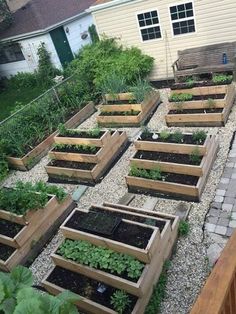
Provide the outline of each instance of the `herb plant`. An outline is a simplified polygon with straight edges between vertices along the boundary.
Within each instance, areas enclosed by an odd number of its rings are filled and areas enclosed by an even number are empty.
[[[153,170],[139,168],[134,165],[132,165],[130,171],[129,175],[131,176],[140,177],[153,180],[163,180],[164,178],[163,174],[161,172],[160,168],[152,169]]]
[[[193,99],[193,95],[191,94],[184,93],[176,94],[178,93],[173,93],[170,97],[170,101],[173,102],[180,102],[189,101]]]
[[[227,83],[232,81],[233,77],[232,75],[220,74],[217,74],[213,75],[212,81],[217,84],[218,83]]]
[[[65,258],[72,260],[78,263],[103,270],[120,275],[125,274],[132,279],[138,279],[141,275],[142,271],[145,265],[133,257],[126,254],[118,253],[106,248],[100,246],[96,246],[85,241],[76,241],[67,239],[63,243],[59,248],[57,252]]]
[[[160,139],[164,141],[166,141],[170,138],[171,134],[166,130],[164,130],[160,132]]]
[[[12,270],[11,273],[6,273],[0,272],[0,312],[6,314],[19,314],[21,313],[28,314],[32,313],[37,314],[66,314],[71,313],[75,314],[78,313],[77,307],[73,303],[79,300],[79,297],[75,294],[66,290],[55,297],[45,293],[43,294],[38,291],[32,287],[33,281],[32,273],[29,269],[22,266],[18,266]]]
[[[116,94],[123,93],[127,91],[128,89],[128,87],[126,83],[125,77],[117,74],[114,71],[112,74],[105,78],[101,87],[101,90],[102,94],[110,94],[115,101],[116,99]]]
[[[190,155],[190,160],[191,160],[193,164],[199,165],[201,160],[201,157],[200,153],[199,148],[195,148]]]
[[[214,99],[210,98],[207,99],[207,104],[209,108],[210,109],[214,109],[216,105],[216,101]]]
[[[137,104],[138,103],[142,103],[147,96],[151,93],[152,89],[152,88],[149,82],[148,81],[139,79],[136,84],[132,87],[130,89],[133,94],[134,98]]]
[[[190,88],[194,86],[196,82],[195,81],[192,77],[190,77],[186,79],[185,82],[188,88],[189,87]]]
[[[117,290],[111,297],[111,303],[113,306],[114,310],[121,314],[125,313],[126,308],[128,307],[131,302],[128,295],[125,291],[119,290]]]
[[[177,131],[174,132],[171,136],[172,140],[177,143],[179,143],[183,142],[184,136],[182,132],[177,130]]]
[[[199,144],[203,144],[205,142],[207,135],[207,133],[206,132],[202,130],[199,130],[193,133],[193,139],[194,143]]]

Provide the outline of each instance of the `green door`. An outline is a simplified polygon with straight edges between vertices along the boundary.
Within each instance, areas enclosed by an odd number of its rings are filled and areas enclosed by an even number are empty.
[[[50,35],[54,44],[56,50],[62,66],[64,66],[70,62],[74,59],[73,54],[72,52],[63,27],[60,27],[50,31]]]

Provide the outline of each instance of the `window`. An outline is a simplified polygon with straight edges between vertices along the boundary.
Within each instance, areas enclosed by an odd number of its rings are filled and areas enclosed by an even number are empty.
[[[13,62],[25,60],[24,56],[18,43],[13,43],[15,44],[10,44],[1,48],[0,51],[0,64],[8,63]]]
[[[137,15],[141,34],[143,42],[144,41],[146,41],[161,38],[161,29],[160,29],[158,13],[156,10],[154,10],[150,12],[141,13]]]
[[[174,35],[180,35],[195,32],[195,24],[194,17],[193,4],[192,2],[188,2],[188,3],[176,5],[170,7],[170,12],[172,24],[173,32]]]

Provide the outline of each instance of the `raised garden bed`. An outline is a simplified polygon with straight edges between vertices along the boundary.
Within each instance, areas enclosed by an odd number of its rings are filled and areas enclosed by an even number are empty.
[[[152,91],[150,95],[140,104],[136,104],[131,93],[127,93],[119,94],[112,96],[106,95],[106,102],[109,104],[103,104],[101,107],[101,114],[97,117],[97,121],[99,125],[104,126],[137,126],[144,122],[152,113],[160,102],[160,96],[159,92]]]
[[[129,306],[126,306],[121,313],[136,313],[143,314],[150,298],[152,293],[153,287],[157,282],[163,266],[164,261],[169,255],[177,236],[178,222],[178,217],[170,215],[163,215],[157,212],[152,215],[151,211],[143,211],[136,208],[131,208],[117,204],[109,204],[109,206],[92,206],[89,211],[75,210],[67,219],[61,228],[63,233],[66,238],[60,246],[55,251],[51,256],[56,267],[44,278],[43,285],[51,294],[57,294],[65,289],[69,289],[80,296],[80,300],[76,304],[80,310],[91,313],[118,313],[118,311],[111,303],[111,294],[119,291],[123,291],[129,299]],[[149,261],[144,261],[140,262],[140,253],[133,251],[134,247],[121,242],[111,241],[111,237],[106,236],[100,237],[94,236],[93,232],[81,232],[75,229],[68,228],[67,224],[78,226],[90,212],[97,214],[108,215],[115,220],[119,219],[131,225],[139,227],[139,234],[133,235],[130,229],[122,232],[126,232],[129,238],[135,238],[139,241],[143,242],[142,228],[155,230],[159,236],[152,239],[152,244],[149,250]],[[114,264],[114,260],[120,261],[124,268],[120,268]],[[106,291],[97,293],[102,284],[106,287]],[[130,255],[127,254],[131,248],[134,254]],[[106,264],[103,258],[106,257],[108,259]],[[104,217],[102,226],[106,225]],[[95,222],[92,216],[91,223]],[[118,234],[116,229],[113,234]],[[73,232],[68,234],[67,230]],[[164,253],[167,249],[168,255]],[[164,240],[168,238],[167,242]]]
[[[15,266],[20,263],[27,260],[31,256],[35,256],[40,250],[43,244],[47,241],[51,234],[64,218],[66,214],[70,213],[74,206],[71,197],[67,196],[59,202],[55,195],[48,195],[48,200],[43,208],[34,209],[28,211],[24,214],[13,213],[6,210],[0,210],[0,227],[1,225],[0,233],[0,269],[7,271],[11,270]],[[5,254],[3,249],[1,250],[5,246]]]
[[[26,171],[30,169],[44,156],[45,156],[50,149],[54,141],[54,138],[57,133],[58,135],[58,131],[56,131],[46,138],[39,144],[30,151],[24,156],[20,158],[12,157],[7,157],[8,162],[11,167],[18,170]],[[90,102],[66,122],[65,121],[65,125],[69,128],[76,127],[89,117],[95,110],[94,103]]]
[[[194,134],[191,141],[191,134],[182,135],[182,142],[178,143],[173,143],[174,134],[169,134],[169,138],[161,143],[160,134],[154,134],[159,138],[154,140],[150,134],[146,136],[142,134],[139,140],[135,142],[136,151],[130,161],[131,169],[130,173],[126,178],[126,182],[130,191],[137,192],[145,192],[162,196],[183,198],[189,200],[199,201],[212,165],[215,159],[218,148],[218,140],[213,136],[207,136],[200,145],[194,143]],[[184,143],[189,141],[191,144]]]
[[[169,113],[165,116],[166,122],[168,126],[219,126],[225,125],[235,100],[235,88],[233,84],[228,85],[196,87],[187,89],[178,89],[173,91],[172,95],[188,94],[193,97],[188,100],[179,101],[174,101],[172,96],[169,106]]]
[[[53,160],[45,167],[50,179],[55,180],[75,181],[84,183],[95,184],[101,180],[101,179],[115,161],[125,149],[128,144],[128,139],[126,133],[117,131],[113,132],[103,131],[97,135],[97,138],[86,138],[84,133],[75,134],[74,137],[63,137],[59,136],[55,138],[55,143],[63,146],[63,152],[60,151],[60,148],[54,149],[48,154]],[[67,145],[80,145],[82,146],[77,146],[78,152],[71,152],[72,147]],[[88,154],[88,149],[92,150]],[[80,151],[84,149],[84,152]]]

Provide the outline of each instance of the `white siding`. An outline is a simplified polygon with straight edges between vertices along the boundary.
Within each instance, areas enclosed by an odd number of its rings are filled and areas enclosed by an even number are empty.
[[[93,18],[91,14],[68,24],[64,25],[64,29],[70,45],[72,52],[75,54],[85,45],[90,43],[90,38],[89,36],[84,40],[80,38],[83,33],[88,31],[88,27],[93,24]],[[66,31],[68,27],[68,34]]]
[[[4,64],[0,64],[0,76],[5,77],[9,77],[18,73],[19,72],[33,72],[37,68],[38,60],[37,51],[39,46],[43,41],[46,45],[46,49],[50,52],[52,62],[57,68],[61,68],[61,64],[58,57],[53,43],[49,34],[45,34],[45,35],[33,37],[31,38],[19,41],[20,46],[21,45],[22,49],[25,59],[24,61],[15,62]]]
[[[151,79],[164,79],[173,76],[171,65],[177,58],[177,51],[189,48],[196,47],[224,42],[236,41],[236,0],[194,0],[196,32],[185,35],[180,35],[173,38],[172,31],[172,27],[169,15],[169,5],[184,3],[189,1],[177,0],[170,1],[164,0],[144,0],[142,1],[136,1],[101,10],[93,13],[96,26],[100,35],[105,33],[107,36],[119,38],[122,43],[128,46],[136,46],[143,50],[143,52],[155,58],[155,68],[151,75]],[[139,29],[136,16],[138,12],[153,10],[158,9],[160,22],[162,33],[162,39],[143,42],[141,41]]]

